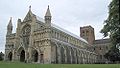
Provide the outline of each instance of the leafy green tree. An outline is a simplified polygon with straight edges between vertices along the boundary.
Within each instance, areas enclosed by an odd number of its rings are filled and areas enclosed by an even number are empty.
[[[103,56],[106,58],[111,61],[115,62],[116,61],[120,61],[120,57],[119,48],[118,50],[115,46],[115,48],[113,47],[108,51],[110,52],[108,52]]]
[[[114,61],[120,61],[120,56],[119,58],[120,54],[118,53],[120,53],[118,48],[120,47],[120,24],[119,20],[120,22],[119,13],[119,0],[112,0],[112,1],[109,5],[109,15],[107,19],[106,21],[105,19],[103,30],[102,28],[101,33],[103,33],[104,37],[109,36],[111,41],[111,46],[112,44],[110,51],[107,53],[106,53],[105,57],[109,58],[109,60]],[[111,60],[114,58],[116,60]]]
[[[4,55],[1,51],[0,53],[0,60],[1,62],[4,58]]]

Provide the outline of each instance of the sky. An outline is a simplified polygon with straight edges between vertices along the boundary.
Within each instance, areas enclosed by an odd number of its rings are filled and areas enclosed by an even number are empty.
[[[5,48],[6,39],[7,25],[9,21],[10,17],[12,17],[12,23],[14,28],[13,29],[13,33],[17,32],[16,31],[17,19],[19,18],[23,20],[25,17],[29,9],[30,4],[31,5],[31,9],[34,14],[40,16],[38,17],[44,18],[45,13],[47,9],[48,4],[49,5],[52,17],[52,22],[60,27],[65,29],[74,34],[79,36],[80,34],[80,27],[91,25],[94,28],[95,32],[95,39],[101,39],[103,38],[103,34],[100,33],[100,31],[103,27],[104,23],[103,25],[104,20],[106,20],[108,15],[108,6],[111,1],[112,0],[0,0],[0,51],[4,52]]]

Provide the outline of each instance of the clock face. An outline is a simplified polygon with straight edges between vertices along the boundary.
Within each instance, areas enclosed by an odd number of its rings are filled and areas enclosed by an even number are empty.
[[[24,26],[22,30],[22,40],[25,47],[27,47],[29,44],[29,39],[31,31],[31,27],[28,25],[26,26]]]

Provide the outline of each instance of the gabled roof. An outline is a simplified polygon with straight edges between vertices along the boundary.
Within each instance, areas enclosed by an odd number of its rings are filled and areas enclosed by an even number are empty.
[[[29,10],[23,21],[31,20],[33,15],[32,10],[31,12],[31,7],[29,7]]]

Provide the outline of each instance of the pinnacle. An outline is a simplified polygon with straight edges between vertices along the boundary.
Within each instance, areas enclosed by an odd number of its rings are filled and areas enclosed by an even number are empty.
[[[47,11],[45,15],[46,16],[51,16],[50,9],[49,8],[49,4],[47,10]]]
[[[30,4],[29,9],[31,12],[31,6]]]
[[[12,17],[10,17],[10,20],[8,25],[11,26],[12,26]]]

